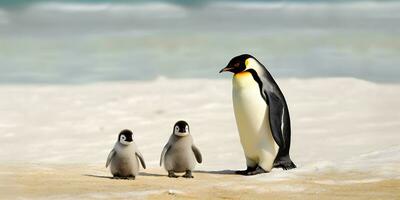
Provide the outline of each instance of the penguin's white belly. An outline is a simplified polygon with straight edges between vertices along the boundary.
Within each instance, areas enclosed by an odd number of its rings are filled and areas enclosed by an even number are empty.
[[[110,170],[113,175],[117,174],[120,176],[128,176],[132,175],[136,176],[139,172],[139,162],[136,156],[135,155],[135,149],[131,144],[130,146],[124,147],[122,148],[118,146],[114,148],[116,152],[116,154],[112,160]]]
[[[195,168],[196,164],[196,160],[192,147],[193,144],[192,139],[190,135],[188,135],[176,141],[171,145],[170,149],[166,152],[164,160],[164,166],[167,171],[181,172],[185,172],[187,170],[192,170]]]
[[[269,120],[268,106],[265,101],[261,96],[259,87],[257,83],[249,72],[241,72],[243,73],[236,74],[233,79],[233,103],[235,116],[242,146],[249,165],[260,165],[265,170],[271,170],[278,148],[272,136]]]

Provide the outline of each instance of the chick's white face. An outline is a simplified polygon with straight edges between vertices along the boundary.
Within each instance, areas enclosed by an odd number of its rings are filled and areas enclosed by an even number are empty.
[[[119,139],[119,141],[121,144],[128,145],[132,143],[133,141],[131,136],[130,140],[126,135],[121,135]]]
[[[186,125],[185,127],[181,127],[177,125],[177,126],[174,127],[174,134],[181,137],[186,136],[189,134],[189,127]]]

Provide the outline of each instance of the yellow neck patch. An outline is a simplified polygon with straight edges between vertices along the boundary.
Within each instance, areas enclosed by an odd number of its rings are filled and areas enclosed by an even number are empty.
[[[242,78],[250,76],[251,76],[253,75],[249,72],[243,71],[245,72],[241,72],[234,75],[235,78]]]
[[[245,66],[247,67],[249,65],[250,61],[249,57],[248,59],[245,60]]]
[[[254,80],[252,74],[249,72],[242,72],[235,74],[233,77],[233,87],[237,89],[246,89],[254,87],[258,87],[258,85]]]

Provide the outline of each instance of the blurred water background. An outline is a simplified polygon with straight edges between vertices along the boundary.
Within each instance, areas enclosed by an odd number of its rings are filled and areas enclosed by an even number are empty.
[[[254,54],[277,78],[340,77],[354,77],[376,82],[400,83],[400,1],[251,1],[208,1],[204,0],[190,1],[179,0],[173,1],[128,1],[94,0],[74,1],[0,0],[0,84],[29,84],[34,83],[77,84],[110,81],[139,80],[152,80],[159,77],[176,78],[222,78],[217,73],[233,56],[243,53]],[[230,77],[227,73],[224,78]]]

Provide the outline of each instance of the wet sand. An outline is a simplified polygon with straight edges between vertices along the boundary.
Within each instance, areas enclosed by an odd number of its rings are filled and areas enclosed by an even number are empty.
[[[1,166],[0,181],[1,186],[0,199],[129,199],[233,199],[354,199],[400,199],[400,179],[370,179],[368,173],[350,172],[326,171],[319,173],[301,175],[287,179],[263,180],[266,175],[247,177],[234,175],[232,170],[214,171],[198,171],[194,172],[195,179],[175,178],[168,178],[163,170],[154,168],[145,170],[134,180],[120,180],[112,179],[107,169],[101,166],[87,165],[49,165],[27,164],[18,164],[14,165]]]

